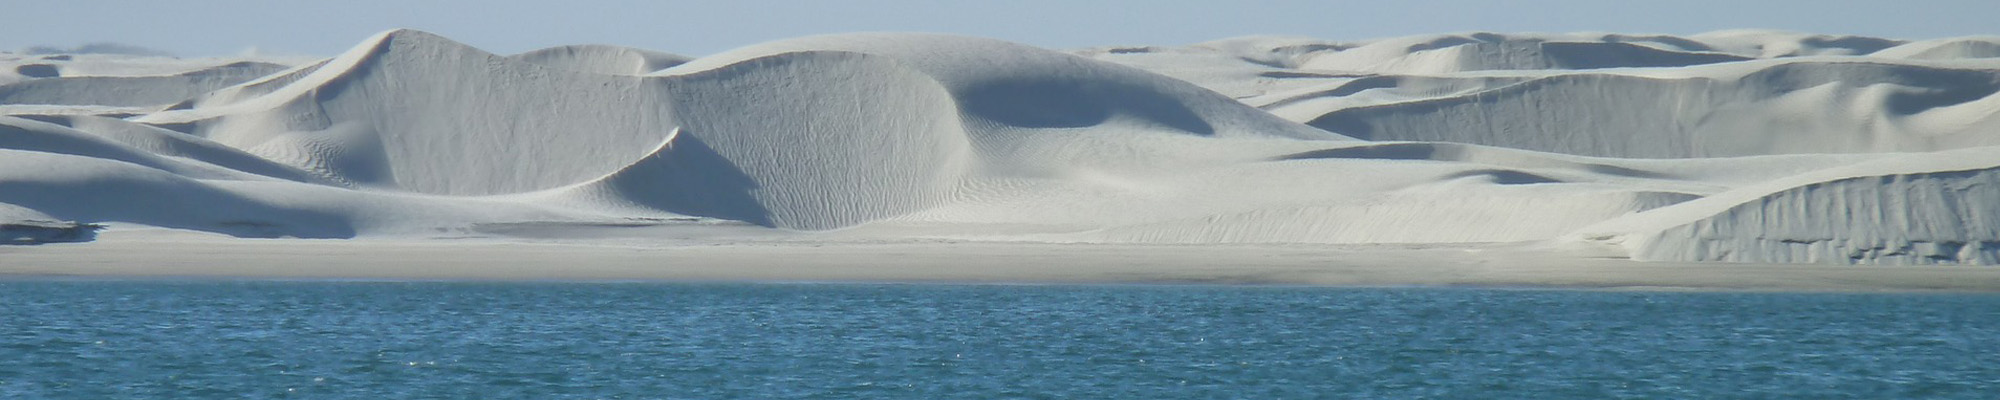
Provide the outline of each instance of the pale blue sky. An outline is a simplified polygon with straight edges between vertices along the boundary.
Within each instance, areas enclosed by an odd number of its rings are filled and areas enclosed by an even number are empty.
[[[276,1],[268,0],[0,0],[0,49],[15,50],[34,45],[68,46],[103,41],[140,45],[189,56],[234,54],[253,47],[270,53],[324,55],[338,53],[374,32],[401,27],[427,30],[498,53],[511,53],[561,44],[615,44],[699,56],[753,43],[812,34],[863,31],[914,31],[968,34],[1059,48],[1122,44],[1174,45],[1249,34],[1289,34],[1335,39],[1361,39],[1415,34],[1472,31],[1523,32],[1597,31],[1686,34],[1720,29],[1757,28],[1909,38],[1925,38],[2000,33],[2000,0],[1917,0],[1895,1],[1810,0],[1548,0],[1268,1],[1108,0],[929,1],[901,0],[779,1],[775,0],[657,1],[577,0],[559,2],[371,0]]]

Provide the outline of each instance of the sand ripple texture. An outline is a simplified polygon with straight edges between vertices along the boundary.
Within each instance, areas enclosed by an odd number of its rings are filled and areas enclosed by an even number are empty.
[[[392,30],[367,39],[345,53],[319,60],[157,59],[138,55],[0,55],[0,223],[104,223],[115,229],[161,227],[247,237],[430,239],[504,235],[481,226],[547,226],[559,231],[636,225],[751,226],[790,240],[981,240],[1098,243],[1220,243],[1435,244],[1543,242],[1614,252],[1640,260],[1989,265],[2000,261],[1999,197],[1992,172],[2000,160],[2000,38],[1970,37],[1915,41],[1763,31],[1722,31],[1689,36],[1471,33],[1350,42],[1282,37],[1235,38],[1179,47],[1121,47],[1057,51],[980,38],[924,34],[844,34],[780,40],[702,57],[600,45],[563,46],[513,55],[492,54],[424,31]]]

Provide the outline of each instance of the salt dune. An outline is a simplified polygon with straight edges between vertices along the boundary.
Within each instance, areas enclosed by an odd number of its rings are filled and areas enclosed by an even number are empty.
[[[1345,42],[1307,38],[1247,37],[1183,46],[1051,50],[988,39],[928,34],[846,34],[781,40],[702,57],[600,45],[567,46],[501,56],[420,31],[394,30],[367,39],[346,53],[320,60],[163,59],[138,56],[0,54],[0,224],[47,228],[109,226],[97,235],[16,235],[13,243],[82,242],[0,247],[0,274],[295,277],[1224,282],[1822,289],[2000,289],[1987,265],[2000,263],[2000,147],[2000,59],[1990,36],[1915,41],[1763,31],[1726,31],[1691,36],[1467,33]]]

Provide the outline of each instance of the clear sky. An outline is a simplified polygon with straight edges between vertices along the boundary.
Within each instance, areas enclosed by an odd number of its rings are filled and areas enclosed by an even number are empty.
[[[1335,39],[1362,39],[1415,34],[1475,31],[1516,32],[1561,32],[1594,31],[1685,34],[1722,29],[1759,28],[1914,39],[2000,33],[2000,0],[1415,0],[1397,1],[1211,0],[1094,0],[927,1],[911,0],[627,0],[515,1],[328,0],[310,1],[244,0],[0,0],[0,49],[15,50],[38,45],[69,47],[90,42],[116,42],[154,48],[185,56],[237,54],[251,48],[274,54],[334,55],[375,32],[402,27],[431,31],[500,54],[564,44],[614,44],[699,56],[758,42],[821,33],[868,31],[942,32],[991,37],[1056,48],[1108,45],[1175,45],[1249,34],[1290,34]]]

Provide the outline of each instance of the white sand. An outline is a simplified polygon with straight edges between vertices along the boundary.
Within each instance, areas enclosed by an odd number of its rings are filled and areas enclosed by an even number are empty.
[[[1183,47],[1125,47],[1062,52],[987,39],[927,34],[845,34],[781,40],[699,58],[610,46],[567,46],[500,56],[425,32],[395,29],[364,40],[348,52],[316,61],[0,55],[0,222],[73,221],[117,226],[95,243],[0,248],[0,264],[14,273],[397,277],[1094,281],[1225,281],[1354,284],[1461,284],[1858,289],[1987,288],[1984,271],[1954,266],[2000,264],[2000,85],[1992,37],[1905,40],[1763,31],[1724,31],[1692,36],[1464,33],[1345,42],[1298,38],[1237,38]],[[1842,267],[1792,267],[1688,262],[1809,263]],[[174,236],[155,227],[227,236]]]
[[[0,278],[114,278],[403,279],[489,280],[602,280],[832,282],[1233,284],[1284,284],[1344,286],[1431,286],[1540,287],[1621,290],[1894,291],[2000,291],[2000,269],[1971,266],[1835,266],[1813,265],[1646,263],[1600,258],[1580,258],[1543,249],[1504,245],[1465,246],[1145,245],[960,242],[829,243],[799,242],[682,242],[672,246],[593,245],[485,239],[412,241],[338,240],[240,240],[188,234],[112,234],[102,243],[0,247]]]

